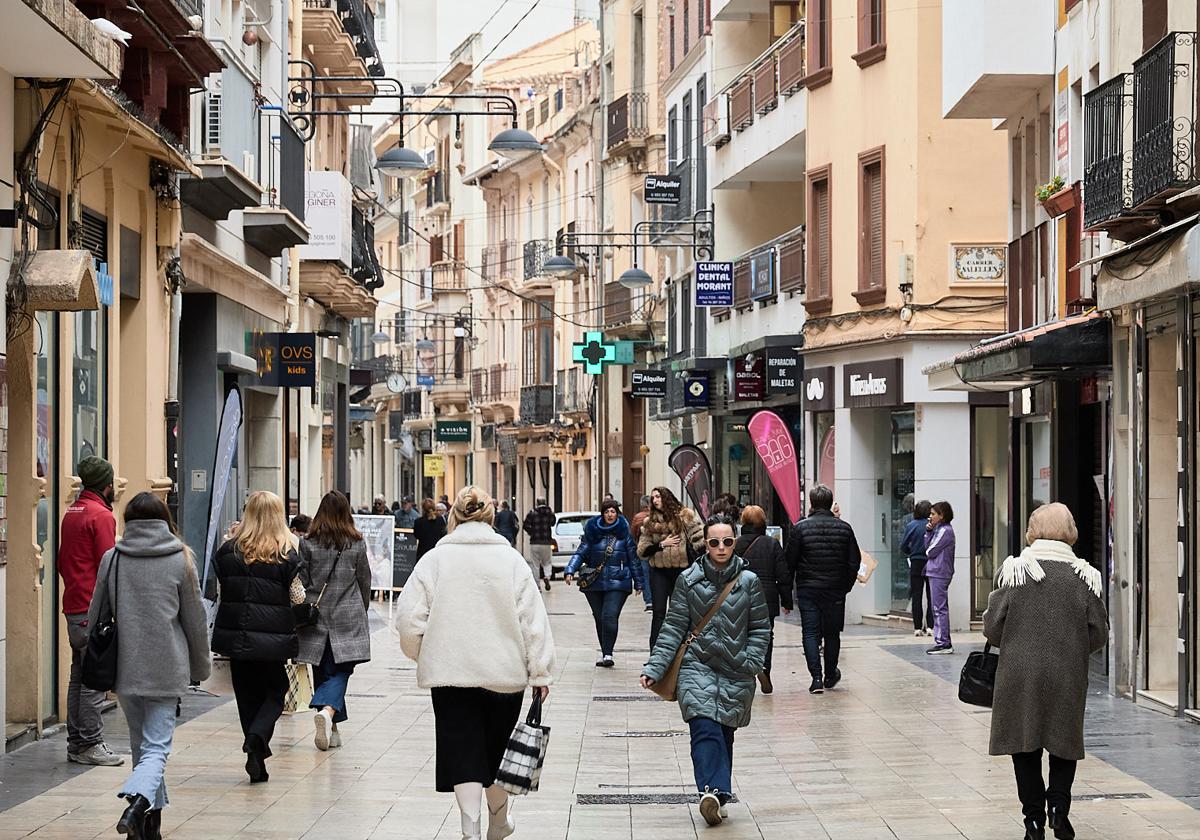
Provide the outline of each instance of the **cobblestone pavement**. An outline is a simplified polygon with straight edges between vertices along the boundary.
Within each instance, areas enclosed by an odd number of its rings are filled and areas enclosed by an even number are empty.
[[[614,670],[596,669],[592,619],[580,594],[558,586],[547,596],[560,654],[560,673],[545,715],[553,736],[541,791],[516,803],[517,838],[588,840],[674,840],[695,837],[839,840],[968,838],[994,840],[1023,837],[1009,761],[986,756],[989,712],[957,703],[954,682],[962,655],[929,661],[911,635],[848,627],[843,650],[843,684],[820,698],[808,695],[798,626],[777,624],[776,693],[756,698],[753,724],[738,733],[735,762],[736,802],[725,825],[707,830],[690,803],[692,787],[686,732],[675,705],[662,703],[635,687],[650,622],[638,599],[627,602]],[[416,688],[414,667],[402,657],[390,632],[377,621],[373,660],[351,678],[344,748],[324,753],[314,750],[308,713],[281,720],[267,784],[250,787],[243,770],[234,704],[201,697],[184,698],[190,718],[180,726],[167,772],[172,806],[164,813],[164,834],[175,840],[290,840],[294,838],[460,840],[453,796],[433,793],[433,717],[427,693]],[[1200,838],[1196,781],[1200,728],[1098,696],[1090,713],[1089,758],[1079,766],[1073,818],[1081,838]],[[128,768],[77,769],[66,764],[61,735],[19,751],[0,760],[0,839],[117,837],[113,826],[122,806],[115,796]],[[113,748],[126,750],[117,714],[107,716]],[[208,688],[228,696],[227,672],[220,668]]]

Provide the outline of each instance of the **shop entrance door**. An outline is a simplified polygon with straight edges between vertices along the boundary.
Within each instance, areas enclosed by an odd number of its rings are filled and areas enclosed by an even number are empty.
[[[899,548],[911,515],[905,504],[905,498],[915,490],[915,441],[914,436],[915,414],[912,409],[890,412],[891,436],[890,485],[888,517],[890,534],[891,572],[891,612],[907,615],[911,610],[911,588],[908,563]]]

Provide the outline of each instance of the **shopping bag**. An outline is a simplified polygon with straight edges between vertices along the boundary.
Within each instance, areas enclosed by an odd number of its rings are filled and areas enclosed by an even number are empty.
[[[970,653],[960,675],[959,692],[960,701],[968,704],[990,708],[993,704],[995,681],[999,655],[991,651],[991,645],[986,643],[983,651],[975,651]]]
[[[858,583],[865,586],[878,566],[878,562],[867,551],[861,551],[861,562],[856,577]]]
[[[496,777],[496,784],[511,794],[522,795],[537,791],[548,745],[550,728],[541,724],[542,704],[541,693],[536,691],[528,714],[524,722],[519,722],[510,737]]]

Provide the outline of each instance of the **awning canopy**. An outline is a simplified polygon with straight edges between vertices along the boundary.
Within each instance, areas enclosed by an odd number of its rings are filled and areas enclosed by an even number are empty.
[[[948,360],[927,366],[923,370],[934,390],[1010,391],[1054,379],[1077,379],[1093,376],[1111,369],[1111,324],[1107,317],[1094,310],[1050,323],[988,339]]]
[[[14,258],[14,266],[18,266],[28,257],[24,272],[28,309],[34,311],[78,311],[99,309],[100,300],[94,255],[88,250],[41,250],[26,254],[17,254]]]

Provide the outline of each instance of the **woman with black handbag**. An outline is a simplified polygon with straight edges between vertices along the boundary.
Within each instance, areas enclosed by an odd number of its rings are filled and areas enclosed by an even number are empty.
[[[129,502],[124,511],[125,530],[115,546],[102,559],[88,617],[89,628],[113,627],[111,619],[119,621],[119,640],[113,639],[116,647],[115,691],[128,725],[134,768],[118,794],[128,802],[116,829],[133,840],[156,840],[160,836],[161,810],[169,802],[163,773],[171,751],[178,702],[190,683],[208,679],[211,666],[206,617],[191,551],[180,539],[167,505],[156,495],[142,491]]]
[[[220,587],[220,602],[212,638],[213,651],[229,657],[232,682],[243,734],[243,751],[247,756],[245,767],[252,784],[268,781],[265,761],[271,754],[270,743],[275,726],[284,708],[289,683],[285,663],[298,655],[299,646],[292,606],[305,600],[305,588],[299,576],[300,562],[279,496],[268,491],[256,491],[248,497],[237,537],[223,544],[217,552],[214,563]]]
[[[354,525],[351,506],[346,496],[337,491],[330,491],[322,499],[307,536],[301,540],[299,553],[306,572],[307,598],[297,611],[312,613],[299,629],[299,661],[313,664],[314,693],[309,707],[314,709],[314,744],[323,751],[341,746],[341,735],[336,726],[347,719],[346,694],[349,679],[356,665],[369,661],[371,654],[368,616],[371,576],[364,539]]]
[[[601,514],[588,520],[584,527],[580,543],[564,572],[565,581],[569,586],[574,580],[586,596],[594,618],[601,655],[595,667],[614,667],[613,653],[619,629],[620,612],[631,591],[643,592],[646,584],[642,576],[642,568],[627,520],[621,514],[618,502],[609,498],[601,504]]]
[[[771,635],[766,651],[763,670],[757,677],[763,694],[773,694],[773,684],[771,678],[775,622],[780,613],[788,614],[793,607],[793,573],[787,562],[786,555],[779,542],[766,534],[766,514],[763,508],[757,505],[748,505],[740,511],[741,533],[733,552],[747,562],[749,569],[755,573],[761,583],[768,608],[771,626]]]
[[[1078,531],[1068,508],[1059,502],[1041,506],[1031,514],[1026,534],[1027,549],[1003,562],[983,617],[987,642],[1001,649],[996,670],[990,744],[990,755],[1011,755],[1024,817],[1026,840],[1043,840],[1047,824],[1059,840],[1073,840],[1075,834],[1068,817],[1076,765],[1084,756],[1083,729],[1091,653],[1103,647],[1109,635],[1101,572],[1072,552]],[[1050,753],[1048,786],[1042,772],[1042,751]]]

